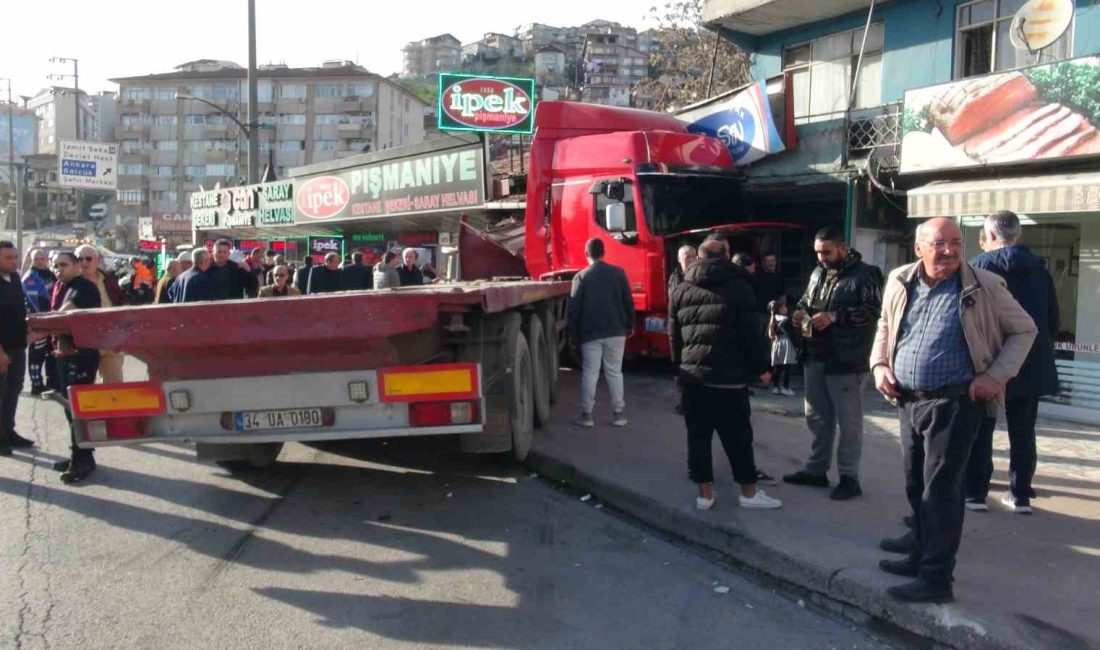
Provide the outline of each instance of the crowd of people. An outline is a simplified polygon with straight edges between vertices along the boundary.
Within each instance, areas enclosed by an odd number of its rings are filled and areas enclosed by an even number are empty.
[[[1020,242],[1022,229],[1017,215],[1002,210],[986,218],[979,241],[984,252],[966,263],[961,229],[953,219],[932,219],[917,227],[914,250],[917,261],[893,270],[887,278],[847,245],[839,228],[823,227],[813,239],[817,265],[792,311],[771,254],[762,255],[763,273],[749,254],[731,251],[721,234],[710,235],[697,249],[684,245],[677,253],[678,266],[669,279],[669,336],[687,434],[688,476],[698,489],[695,506],[703,511],[714,508],[712,437],[717,433],[740,489],[737,502],[743,508],[776,509],[783,503],[756,486],[779,483],[755,466],[750,399],[751,387],[771,385],[773,392],[788,396],[791,370],[803,367],[805,413],[811,448],[804,468],[782,478],[789,485],[832,489],[829,497],[842,502],[862,495],[859,473],[863,436],[864,386],[872,374],[876,390],[898,409],[909,531],[901,537],[883,539],[879,547],[906,557],[879,562],[881,570],[913,580],[887,589],[892,596],[905,601],[942,603],[953,600],[952,581],[965,510],[986,511],[992,471],[992,435],[999,415],[1007,418],[1010,446],[1009,490],[1000,501],[1014,513],[1030,514],[1036,459],[1035,427],[1039,397],[1057,393],[1053,335],[1059,329],[1057,301],[1052,278],[1039,259]],[[627,425],[621,363],[624,347],[634,325],[633,300],[624,271],[603,261],[603,242],[593,238],[585,248],[590,265],[574,278],[566,331],[581,345],[581,413],[575,424],[594,427],[595,389],[601,366],[609,384],[613,425]],[[829,476],[835,453],[838,480],[834,487]]]

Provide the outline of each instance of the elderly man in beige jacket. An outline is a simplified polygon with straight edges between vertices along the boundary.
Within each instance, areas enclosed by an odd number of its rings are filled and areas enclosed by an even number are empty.
[[[889,588],[888,594],[905,601],[942,603],[953,601],[951,581],[963,527],[965,470],[979,420],[986,413],[1002,410],[1006,382],[1015,376],[1028,354],[1038,328],[1009,292],[1002,277],[964,264],[962,232],[954,220],[932,219],[918,227],[915,248],[919,261],[895,270],[886,283],[880,318],[870,360],[878,391],[897,402],[904,458],[907,497],[913,513],[914,543],[906,559],[881,561],[880,568],[890,573],[915,578],[913,582]]]

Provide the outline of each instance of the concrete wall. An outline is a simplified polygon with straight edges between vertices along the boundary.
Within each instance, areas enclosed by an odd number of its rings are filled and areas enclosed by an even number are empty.
[[[905,90],[950,81],[953,77],[956,6],[967,0],[899,0],[876,6],[874,21],[885,23],[882,90],[881,102],[885,104],[902,100]],[[751,71],[754,79],[764,79],[781,73],[783,48],[848,29],[861,28],[866,22],[866,12],[861,11],[836,18],[760,37],[725,32],[728,38],[754,55]],[[1074,29],[1074,57],[1100,53],[1100,5],[1093,0],[1077,0],[1078,7]]]

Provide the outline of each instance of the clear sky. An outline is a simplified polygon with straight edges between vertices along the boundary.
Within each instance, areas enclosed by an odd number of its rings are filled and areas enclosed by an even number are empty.
[[[30,95],[46,85],[71,85],[71,80],[51,81],[46,78],[52,73],[72,74],[72,64],[50,63],[50,57],[79,58],[80,86],[90,91],[118,89],[109,78],[171,71],[178,64],[199,58],[224,59],[247,65],[247,0],[35,0],[5,2],[0,40],[0,78],[12,78],[13,96]],[[478,40],[484,33],[493,31],[511,34],[516,26],[534,21],[557,26],[577,25],[600,18],[636,27],[644,26],[653,0],[522,0],[514,2],[431,0],[256,0],[258,63],[283,62],[291,66],[312,66],[329,59],[348,59],[384,76],[400,70],[403,44],[449,31],[464,43]]]

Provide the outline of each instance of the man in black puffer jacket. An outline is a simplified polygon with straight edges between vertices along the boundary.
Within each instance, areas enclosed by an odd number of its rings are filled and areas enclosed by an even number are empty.
[[[803,470],[784,476],[786,483],[825,488],[829,487],[828,472],[832,463],[834,442],[839,428],[839,441],[836,446],[836,459],[839,481],[829,497],[835,500],[846,500],[862,495],[859,472],[863,434],[863,386],[867,373],[867,365],[882,305],[883,277],[879,268],[863,262],[860,254],[846,245],[843,232],[838,227],[826,226],[815,235],[814,248],[818,263],[792,318],[794,326],[802,328],[806,350],[804,378],[806,420],[813,437],[810,456]]]
[[[699,249],[700,259],[686,271],[684,281],[675,288],[670,300],[669,318],[673,361],[679,364],[679,381],[684,391],[684,408],[688,434],[689,469],[691,480],[699,485],[696,507],[705,510],[714,506],[711,443],[716,430],[732,465],[735,481],[741,486],[740,505],[746,508],[778,508],[783,504],[756,488],[757,476],[753,454],[748,385],[756,381],[767,383],[770,379],[770,351],[764,333],[758,326],[755,297],[748,280],[730,261],[727,245],[722,241],[707,241]]]

